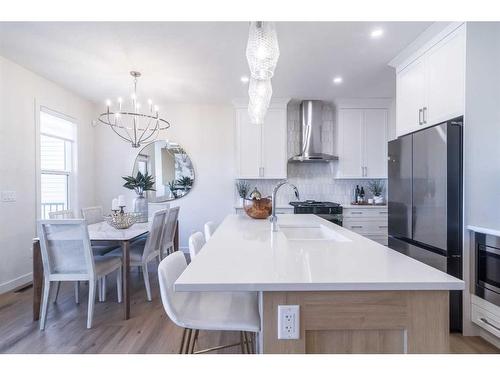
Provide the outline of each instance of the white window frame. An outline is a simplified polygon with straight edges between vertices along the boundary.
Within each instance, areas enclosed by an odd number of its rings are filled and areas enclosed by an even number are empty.
[[[44,105],[38,104],[35,100],[35,114],[36,136],[36,213],[37,219],[42,219],[41,196],[41,178],[42,174],[66,175],[68,179],[67,193],[68,205],[67,209],[72,210],[76,213],[78,209],[77,204],[77,194],[76,183],[77,179],[78,131],[78,124],[76,119],[59,111],[54,110]],[[41,170],[41,136],[47,136],[69,142],[71,142],[71,167],[69,171],[49,170]],[[62,119],[72,123],[74,127],[74,132],[75,136],[73,140],[63,137],[56,136],[51,134],[46,134],[41,131],[40,115],[42,111],[48,114]]]

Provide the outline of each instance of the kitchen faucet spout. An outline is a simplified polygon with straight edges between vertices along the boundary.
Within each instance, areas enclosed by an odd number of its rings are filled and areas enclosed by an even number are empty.
[[[277,223],[278,219],[276,213],[276,201],[277,193],[280,188],[285,185],[290,185],[294,190],[295,195],[298,201],[299,199],[300,201],[300,195],[298,190],[296,186],[292,184],[287,181],[282,181],[275,186],[272,193],[272,213],[270,217],[271,227],[272,232],[276,232],[278,231],[278,227]]]

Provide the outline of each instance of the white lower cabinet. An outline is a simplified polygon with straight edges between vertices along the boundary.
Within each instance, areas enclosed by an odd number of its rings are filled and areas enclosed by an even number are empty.
[[[471,320],[476,324],[487,331],[499,338],[500,338],[500,307],[493,304],[483,299],[476,296],[477,295],[472,295],[471,298],[472,305],[471,306]]]
[[[366,237],[383,245],[387,246],[388,242],[388,214],[387,207],[383,206],[384,207],[371,207],[349,208],[344,208],[343,213],[343,227]]]

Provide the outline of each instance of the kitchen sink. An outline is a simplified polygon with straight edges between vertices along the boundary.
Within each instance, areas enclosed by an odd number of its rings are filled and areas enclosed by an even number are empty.
[[[315,226],[298,226],[280,225],[280,232],[282,232],[288,240],[307,241],[315,241],[320,240],[327,241],[346,242],[350,242],[351,240],[335,231],[323,225]]]

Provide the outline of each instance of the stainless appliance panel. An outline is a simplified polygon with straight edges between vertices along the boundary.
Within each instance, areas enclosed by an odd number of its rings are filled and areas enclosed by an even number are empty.
[[[448,226],[447,203],[447,159],[448,155],[447,140],[447,124],[445,123],[413,134],[413,213],[412,224],[413,240],[446,251],[447,247]]]
[[[439,270],[443,272],[447,272],[447,257],[422,248],[404,241],[389,237],[388,242],[388,247],[399,252],[419,261]]]
[[[412,136],[410,135],[392,141],[388,143],[388,210],[389,214],[388,219],[388,233],[392,236],[412,239]]]

